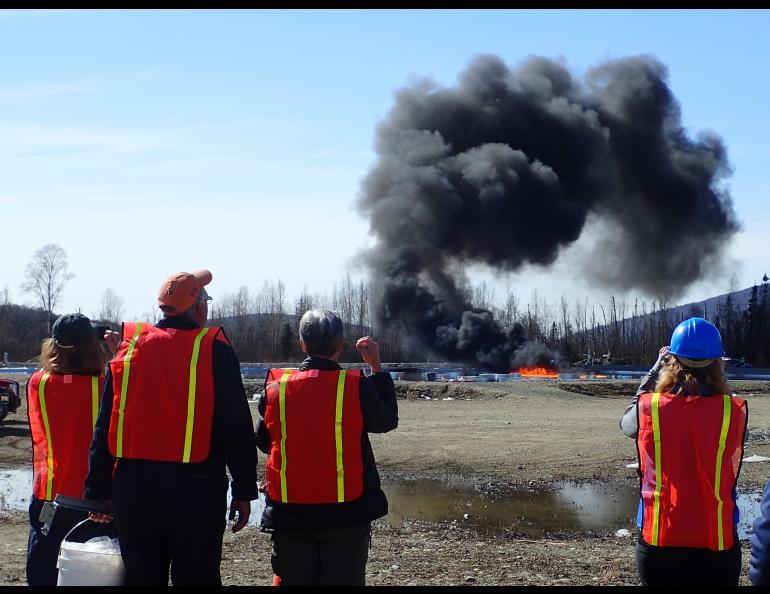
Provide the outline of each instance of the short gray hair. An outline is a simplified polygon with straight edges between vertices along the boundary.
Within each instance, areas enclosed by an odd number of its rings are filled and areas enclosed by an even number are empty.
[[[330,356],[334,354],[343,336],[343,322],[337,313],[329,309],[313,309],[305,312],[300,321],[299,330],[300,337],[304,343],[306,351],[309,355]]]

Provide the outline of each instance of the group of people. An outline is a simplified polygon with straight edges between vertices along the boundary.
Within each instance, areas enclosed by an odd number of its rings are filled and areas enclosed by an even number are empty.
[[[29,585],[57,585],[57,556],[63,539],[72,528],[89,517],[93,524],[114,522],[126,571],[126,585],[167,585],[170,578],[173,585],[221,585],[220,565],[227,518],[235,533],[248,524],[252,502],[264,491],[266,504],[260,528],[272,534],[274,584],[284,585],[364,585],[372,521],[387,514],[387,500],[382,490],[368,433],[392,431],[399,424],[393,379],[381,369],[378,343],[368,336],[355,343],[371,374],[343,368],[337,363],[345,344],[342,320],[332,310],[309,310],[300,320],[300,347],[307,356],[297,369],[273,369],[269,372],[255,428],[242,381],[238,359],[221,327],[207,326],[210,271],[173,274],[161,284],[157,301],[164,317],[156,324],[124,322],[120,333],[100,328],[80,313],[58,317],[42,347],[40,369],[31,376],[26,389],[33,446],[33,481],[26,577]],[[39,516],[44,505],[58,494],[110,504],[110,513],[91,513],[59,508],[46,535]],[[267,455],[264,482],[257,483],[257,447]],[[233,491],[228,515],[227,490]]]
[[[307,357],[297,368],[269,369],[255,429],[240,374],[240,364],[221,327],[207,327],[210,271],[172,274],[160,287],[157,301],[164,317],[156,324],[125,322],[121,332],[105,331],[78,313],[59,317],[41,348],[41,368],[28,380],[27,393],[34,462],[27,572],[29,585],[56,585],[56,558],[64,536],[87,516],[96,523],[115,522],[129,585],[166,585],[170,577],[174,585],[221,585],[220,568],[226,515],[236,533],[248,523],[251,503],[264,491],[266,503],[260,528],[272,534],[272,564],[275,585],[364,585],[372,521],[388,512],[368,434],[389,432],[398,426],[398,410],[392,378],[382,371],[377,342],[366,336],[355,344],[371,373],[342,368],[337,361],[344,348],[343,321],[331,310],[308,310],[300,320],[300,347]],[[748,409],[745,399],[731,395],[724,372],[723,351],[718,328],[701,317],[681,322],[640,386],[619,423],[622,431],[637,442],[640,482],[636,562],[643,585],[737,585],[741,568],[736,487],[747,433]],[[770,486],[768,482],[753,532],[750,578],[757,585],[770,585]],[[47,535],[41,531],[40,510],[58,494],[111,503],[111,514],[59,510]],[[267,455],[263,483],[257,481],[257,448]],[[227,516],[228,469],[231,477],[232,502]]]

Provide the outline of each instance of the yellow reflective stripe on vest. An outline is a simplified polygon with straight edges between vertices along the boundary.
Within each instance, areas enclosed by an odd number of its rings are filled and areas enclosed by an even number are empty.
[[[653,427],[653,432],[655,455],[655,484],[653,514],[652,543],[651,544],[657,546],[658,542],[659,521],[660,507],[661,478],[662,474],[661,469],[661,450],[660,433],[659,410],[659,403],[660,393],[657,392],[653,394],[651,402],[651,408]]]
[[[45,400],[45,385],[50,373],[46,372],[42,377],[38,389],[40,408],[46,437],[47,455],[47,463],[46,500],[52,500],[53,472],[53,450],[50,429]]]
[[[721,480],[722,460],[726,444],[727,435],[729,430],[731,411],[730,395],[723,395],[723,411],[722,424],[716,461],[715,482],[714,493],[718,503],[717,508],[718,546],[718,550],[724,550],[723,526],[722,515],[723,502],[720,495]]]
[[[346,370],[341,370],[339,374],[336,398],[335,423],[336,468],[337,472],[337,498],[340,503],[345,501],[344,492],[344,476],[343,453],[342,428],[342,419]]]
[[[95,426],[97,420],[98,412],[99,397],[98,384],[98,376],[92,376],[91,380],[92,406],[92,415],[93,425]]]
[[[116,451],[116,457],[122,457],[123,435],[124,411],[127,391],[130,371],[131,358],[137,341],[143,327],[143,323],[138,323],[135,327],[133,336],[130,341],[124,361],[124,366],[122,380],[120,400],[118,414],[117,440]]]
[[[285,371],[280,380],[279,391],[279,407],[281,431],[280,452],[281,450],[281,466],[280,470],[281,486],[281,499],[284,503],[288,502],[286,479],[286,466],[287,466],[285,442],[287,433],[286,429],[285,400],[286,382],[291,375],[290,371]]]
[[[182,461],[187,464],[190,460],[192,440],[192,436],[194,425],[197,378],[197,368],[201,341],[204,336],[208,332],[209,328],[203,328],[195,338],[193,348],[189,369],[188,402],[183,456]]]

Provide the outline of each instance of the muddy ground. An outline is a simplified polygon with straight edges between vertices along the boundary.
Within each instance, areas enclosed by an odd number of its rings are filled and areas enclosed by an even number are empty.
[[[638,485],[637,474],[624,466],[635,459],[634,442],[620,433],[617,422],[638,382],[632,381],[567,381],[533,380],[498,384],[445,384],[421,382],[398,382],[400,425],[393,433],[370,436],[382,477],[393,479],[430,478],[455,482],[459,478],[481,490],[501,492],[523,486],[546,488],[562,480],[611,482]],[[505,530],[478,530],[456,521],[439,523],[407,520],[397,527],[379,519],[375,524],[367,572],[368,584],[467,585],[618,585],[638,583],[633,555],[634,535],[618,538],[613,531],[547,534],[544,539],[533,539]],[[222,569],[224,584],[269,584],[272,575],[269,564],[269,536],[249,527],[236,534],[226,533]],[[25,584],[24,565],[28,523],[22,512],[0,512],[0,585]],[[745,454],[770,456],[770,382],[732,382],[734,390],[749,401],[749,439]],[[0,424],[0,469],[30,465],[31,455],[25,408]],[[739,489],[762,488],[770,475],[770,463],[743,464]],[[740,583],[747,584],[748,543],[743,541],[744,567]],[[259,390],[258,382],[246,382],[249,395]]]

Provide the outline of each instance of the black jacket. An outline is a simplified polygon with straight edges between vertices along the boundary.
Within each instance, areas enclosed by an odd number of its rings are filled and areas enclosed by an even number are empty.
[[[398,426],[398,409],[393,381],[389,373],[379,372],[368,377],[361,375],[359,392],[363,422],[362,449],[364,475],[362,496],[351,502],[323,504],[295,504],[278,502],[266,497],[266,507],[262,519],[262,530],[267,531],[286,529],[325,528],[370,521],[388,514],[387,500],[381,486],[372,448],[367,433],[387,433]],[[271,440],[264,421],[267,399],[264,395],[258,404],[257,446],[265,453],[269,453]],[[300,369],[341,370],[340,366],[334,361],[318,357],[309,357],[300,364]]]
[[[124,468],[153,486],[161,496],[190,495],[186,493],[164,492],[169,489],[180,490],[179,484],[189,484],[189,478],[218,478],[226,480],[226,465],[231,473],[233,498],[252,501],[258,497],[256,468],[257,454],[251,414],[240,374],[240,364],[231,346],[217,340],[213,346],[212,362],[215,393],[209,458],[199,463],[164,462],[122,458],[118,460],[117,470]],[[97,500],[110,499],[112,494],[112,473],[116,460],[110,453],[108,447],[108,435],[113,402],[113,385],[111,371],[107,369],[100,408],[89,453],[89,471],[85,482],[84,497]],[[170,317],[161,319],[156,325],[161,328],[194,329],[198,326],[190,319]]]

